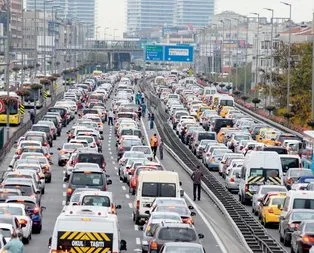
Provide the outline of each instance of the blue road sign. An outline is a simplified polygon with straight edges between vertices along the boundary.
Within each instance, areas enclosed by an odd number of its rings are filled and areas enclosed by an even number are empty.
[[[183,45],[165,45],[165,50],[164,48],[165,54],[165,56],[164,61],[181,62],[193,62],[193,46]]]
[[[145,60],[148,61],[163,61],[164,59],[164,46],[162,45],[146,45],[145,48]]]

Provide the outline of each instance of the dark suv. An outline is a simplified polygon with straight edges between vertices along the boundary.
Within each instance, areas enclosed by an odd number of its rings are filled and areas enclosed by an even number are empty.
[[[93,163],[98,164],[101,169],[105,171],[106,164],[104,156],[102,153],[92,152],[93,151],[88,152],[84,151],[80,151],[74,161],[74,167],[76,163]]]
[[[151,253],[159,253],[160,250],[164,243],[169,242],[173,242],[177,241],[184,242],[194,242],[198,243],[200,239],[204,238],[204,234],[197,234],[195,229],[193,225],[189,224],[177,223],[171,223],[161,222],[160,225],[156,226],[152,232],[153,233],[153,237],[151,239],[148,243],[148,252]]]
[[[103,170],[96,168],[91,168],[85,169],[81,168],[83,169],[77,169],[73,171],[70,177],[66,192],[66,202],[69,202],[70,199],[72,194],[76,188],[92,188],[99,189],[105,191],[107,190],[107,186],[112,184],[112,182],[109,178],[108,180],[106,175]]]

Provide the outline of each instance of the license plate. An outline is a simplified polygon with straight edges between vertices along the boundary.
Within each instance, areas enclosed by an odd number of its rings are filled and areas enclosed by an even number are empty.
[[[257,185],[249,185],[249,190],[255,192],[257,191],[259,186]]]

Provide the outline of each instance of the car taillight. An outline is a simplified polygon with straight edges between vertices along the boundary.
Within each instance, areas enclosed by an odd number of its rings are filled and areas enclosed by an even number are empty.
[[[71,188],[67,188],[67,191],[66,192],[68,196],[71,196],[73,192],[73,189]]]
[[[107,191],[107,185],[104,185],[104,186],[103,190],[106,191]]]
[[[293,178],[288,178],[287,180],[287,184],[291,184],[289,185],[293,184]]]
[[[43,145],[44,146],[48,146],[49,145],[48,142],[44,142]]]
[[[269,208],[268,209],[269,214],[270,213],[274,213],[273,208],[271,207]]]
[[[137,200],[136,203],[136,209],[139,209],[140,207],[140,200]]]
[[[313,243],[314,241],[314,237],[308,235],[304,235],[302,238],[302,241],[305,243]]]
[[[248,192],[249,188],[249,185],[247,184],[245,184],[244,191],[247,192]]]
[[[96,144],[95,143],[92,143],[91,147],[94,147],[92,148],[96,147]]]
[[[114,204],[111,204],[111,208],[112,214],[115,214],[116,213],[116,209]]]
[[[191,217],[183,219],[183,222],[186,224],[193,224],[193,219]]]
[[[150,245],[150,249],[153,250],[157,250],[158,249],[158,245],[156,241],[151,241]]]
[[[102,164],[102,168],[105,169],[106,165],[106,163],[104,161]]]
[[[228,180],[231,182],[235,182],[234,178],[232,177]]]
[[[130,187],[131,185],[131,188],[135,189],[136,187],[136,181],[137,180],[133,179],[131,181]]]
[[[124,149],[121,145],[119,148],[120,151],[123,151]]]

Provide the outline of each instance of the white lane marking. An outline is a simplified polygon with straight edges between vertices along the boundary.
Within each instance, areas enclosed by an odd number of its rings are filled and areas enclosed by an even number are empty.
[[[108,147],[108,150],[111,150],[111,148],[110,147]],[[108,145],[109,146],[109,145]]]
[[[113,155],[112,157],[111,155],[111,159],[114,159]]]
[[[116,170],[118,170],[118,168],[116,167],[113,168]]]
[[[130,197],[130,195],[129,194],[125,194],[126,198],[129,199]]]
[[[185,193],[184,194],[185,198],[191,203],[193,204],[195,211],[199,213],[199,215],[202,219],[209,230],[212,234],[216,241],[222,253],[228,253],[227,249],[226,248],[215,230],[213,227],[202,212],[201,211],[196,203]],[[145,136],[146,137],[147,143],[149,143],[149,139],[145,124],[144,125],[143,121],[141,117],[141,123],[143,127]],[[160,162],[160,161],[156,155],[156,160],[159,164]]]
[[[67,196],[66,195],[66,192],[63,192],[63,197]]]
[[[63,169],[63,174],[65,174],[65,171]]]
[[[126,187],[124,186],[122,186],[122,188],[125,192],[126,191]]]
[[[117,173],[116,173],[118,177],[119,175],[118,171]],[[120,182],[122,182],[121,179]]]
[[[112,152],[110,150],[109,154],[112,155]]]
[[[133,206],[132,203],[128,203],[129,206],[132,210]]]
[[[108,143],[111,143],[111,140],[109,138]]]
[[[141,244],[141,242],[140,238],[137,237],[136,240],[136,244],[139,245]]]
[[[115,165],[116,164],[113,160],[112,164]]]
[[[66,184],[63,184],[63,188],[65,189],[66,188]]]
[[[134,230],[137,231],[139,230],[138,225],[134,225]]]

